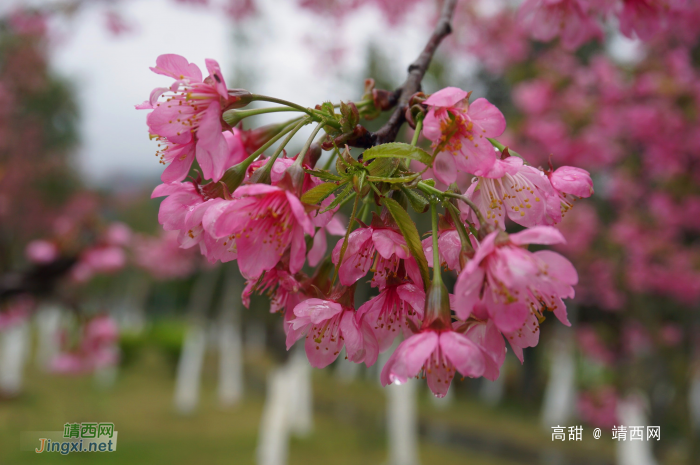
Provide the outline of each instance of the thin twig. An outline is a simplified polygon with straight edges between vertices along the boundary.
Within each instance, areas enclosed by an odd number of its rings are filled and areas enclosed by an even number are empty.
[[[408,106],[409,100],[416,92],[420,91],[423,78],[430,64],[436,50],[444,38],[452,32],[451,23],[457,0],[444,0],[440,17],[425,47],[419,56],[408,68],[408,77],[401,87],[395,91],[399,95],[396,108],[387,123],[374,133],[370,133],[369,137],[363,138],[363,142],[369,147],[376,145],[393,142],[396,138],[401,127],[405,121],[405,112]]]

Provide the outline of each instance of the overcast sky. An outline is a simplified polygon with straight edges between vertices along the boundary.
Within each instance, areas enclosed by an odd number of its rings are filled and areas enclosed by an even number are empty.
[[[400,80],[405,74],[405,69],[421,49],[430,31],[431,11],[413,11],[407,23],[389,34],[379,14],[371,9],[361,10],[341,26],[300,11],[293,0],[258,0],[259,14],[236,26],[224,15],[200,7],[176,4],[171,0],[123,0],[118,11],[134,30],[118,36],[112,34],[105,28],[105,8],[99,4],[82,9],[76,16],[51,25],[57,38],[52,45],[52,66],[60,74],[75,83],[81,114],[80,134],[82,142],[78,157],[79,167],[91,183],[98,184],[126,173],[157,177],[163,169],[155,156],[155,143],[148,139],[145,111],[135,111],[134,105],[146,100],[152,88],[168,85],[168,78],[150,73],[149,68],[161,53],[178,53],[204,69],[204,58],[215,58],[221,65],[229,88],[239,87],[233,78],[234,69],[244,69],[251,91],[282,97],[310,107],[325,100],[355,99],[361,96],[369,43],[379,45],[383,55],[390,58],[389,67]],[[28,4],[27,0],[0,0],[0,10],[9,8],[12,3]],[[333,53],[337,42],[344,43],[344,52],[339,55]],[[245,45],[234,40],[235,36],[245,38]]]

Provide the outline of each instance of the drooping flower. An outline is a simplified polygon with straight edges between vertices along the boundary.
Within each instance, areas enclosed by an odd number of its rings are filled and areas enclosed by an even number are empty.
[[[386,286],[381,290],[380,294],[366,302],[358,309],[357,316],[367,321],[373,330],[379,345],[379,351],[382,352],[389,348],[397,336],[402,335],[406,338],[413,333],[409,328],[409,319],[415,329],[420,327],[425,303],[425,293],[423,289],[410,282],[396,282],[390,279]]]
[[[482,97],[469,104],[469,93],[455,87],[448,87],[431,95],[424,103],[429,109],[424,121],[423,135],[433,142],[433,146],[440,149],[433,166],[434,174],[438,180],[448,185],[456,180],[458,171],[479,175],[485,174],[495,162],[496,154],[492,145],[486,138],[499,137],[505,129],[506,123],[503,114],[492,104]]]
[[[349,360],[358,363],[365,363],[368,367],[375,363],[379,352],[377,342],[369,323],[358,317],[353,307],[330,300],[312,298],[302,302],[294,308],[295,319],[291,320],[292,329],[301,337],[306,334],[305,347],[307,356],[311,365],[317,368],[324,368],[334,361],[344,346]]]
[[[204,176],[218,182],[228,167],[229,157],[229,145],[222,131],[221,113],[240,98],[235,96],[230,97],[218,63],[210,59],[205,60],[209,76],[203,80],[200,68],[178,55],[166,54],[158,57],[153,72],[174,78],[175,82],[168,88],[157,88],[151,93],[150,100],[136,107],[140,109],[154,109],[146,118],[151,134],[169,142],[163,153],[163,162],[170,162],[164,181],[181,180],[191,164],[194,155],[197,159]],[[159,102],[162,95],[166,99]]]
[[[440,220],[438,230],[438,248],[441,265],[446,267],[459,273],[461,271],[460,256],[462,250],[462,246],[459,234],[454,225],[451,221],[445,220],[443,216]],[[429,266],[433,268],[433,250],[432,235],[422,240],[423,250]]]
[[[416,377],[422,370],[427,380],[428,386],[437,397],[444,397],[457,371],[467,377],[480,377],[484,372],[485,366],[484,357],[481,350],[473,341],[463,334],[452,330],[438,331],[427,328],[403,341],[391,356],[382,370],[380,379],[383,386],[394,383],[401,384],[407,382],[409,378]]]
[[[196,146],[196,139],[183,144],[173,143],[164,138],[159,137],[159,150],[156,154],[160,156],[160,162],[165,165],[168,165],[161,176],[161,181],[167,183],[184,180],[188,173],[195,158]],[[242,161],[247,155],[241,136],[240,132],[236,127],[229,131],[224,131],[222,135],[226,142],[228,150],[222,153],[222,164],[226,169]]]
[[[522,158],[511,156],[503,160],[496,160],[491,170],[483,176],[476,177],[465,195],[476,204],[488,223],[501,229],[505,229],[505,216],[523,226],[529,227],[557,223],[561,218],[559,211],[555,208],[553,217],[550,213],[552,209],[547,210],[548,202],[552,199],[556,200],[557,196],[549,181],[542,171],[524,164]],[[478,219],[473,211],[467,207],[466,215],[473,223],[478,223]],[[460,207],[464,209],[466,205],[460,202]]]
[[[348,245],[343,258],[343,262],[339,268],[339,279],[342,285],[350,286],[366,275],[370,268],[374,270],[372,281],[372,286],[381,288],[385,285],[387,278],[398,276],[400,271],[400,266],[403,260],[403,273],[410,277],[412,281],[420,286],[422,285],[422,279],[414,260],[409,251],[404,238],[401,233],[391,227],[385,225],[376,216],[370,226],[357,228],[348,236]],[[337,265],[344,240],[340,239],[334,248],[332,254],[332,262]]]
[[[462,333],[475,343],[481,350],[484,360],[484,371],[483,376],[492,381],[496,380],[500,374],[500,368],[503,364],[505,359],[506,351],[505,343],[503,337],[492,321],[488,320],[484,322],[471,319],[465,323],[459,322],[454,323],[455,330]]]
[[[218,216],[210,220],[208,230],[216,239],[235,236],[238,260],[241,273],[248,279],[256,279],[265,271],[271,270],[278,263],[289,246],[290,250],[289,271],[297,273],[302,267],[306,258],[306,245],[304,234],[314,236],[314,227],[304,206],[295,194],[279,187],[262,184],[252,184],[239,187],[233,194],[234,198]]]
[[[455,301],[456,313],[460,319],[466,320],[478,304],[483,307],[488,316],[504,334],[518,331],[532,315],[542,316],[545,310],[553,311],[556,317],[566,325],[570,325],[562,298],[574,297],[573,285],[579,280],[576,271],[569,261],[555,252],[544,250],[532,253],[522,247],[530,243],[553,244],[564,242],[563,235],[553,227],[539,226],[508,236],[502,232],[493,232],[485,238],[459,277],[455,286]]]

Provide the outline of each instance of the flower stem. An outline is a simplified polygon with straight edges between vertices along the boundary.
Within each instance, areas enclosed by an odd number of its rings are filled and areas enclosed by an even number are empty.
[[[311,117],[306,117],[299,122],[288,134],[287,136],[278,147],[274,153],[264,166],[258,170],[256,172],[253,176],[255,177],[254,182],[268,184],[270,181],[270,174],[273,166],[276,160],[281,153],[294,136],[302,127],[311,122]]]
[[[435,202],[431,202],[430,210],[431,208],[432,232],[433,254],[433,285],[439,285],[442,283],[441,272],[441,268],[439,255],[438,242],[438,218],[436,204]]]
[[[264,101],[284,105],[305,113],[312,117],[316,121],[324,121],[324,124],[330,125],[338,129],[342,128],[339,123],[333,119],[333,115],[330,115],[322,111],[304,107],[295,103],[282,99],[256,94],[251,94],[251,100]]]
[[[418,119],[416,122],[416,126],[412,140],[411,145],[412,146],[416,146],[422,129],[423,123],[423,117],[419,115]]]
[[[495,139],[491,138],[487,138],[488,141],[502,153],[507,147],[502,144]],[[520,154],[508,148],[508,154],[516,156],[520,158],[523,158]]]
[[[248,117],[262,114],[279,112],[300,111],[298,109],[286,106],[281,107],[269,107],[256,109],[238,110],[233,109],[225,111],[222,115],[222,117],[226,123],[233,127],[237,125],[242,120]]]
[[[469,199],[463,195],[450,192],[445,192],[444,195],[448,197],[459,199],[469,206],[476,215],[480,225],[480,229],[485,231],[490,232],[490,226],[485,220],[481,212],[477,206]]]
[[[331,281],[331,287],[332,287],[339,272],[339,269],[343,262],[344,256],[348,245],[348,241],[351,230],[357,214],[358,205],[360,200],[360,195],[356,195],[351,216],[348,225],[342,246],[340,252],[338,262],[335,268],[332,280]],[[362,191],[362,186],[364,182],[365,174],[361,172],[359,182],[359,191]]]
[[[296,160],[295,161],[295,165],[300,166],[302,165],[303,160],[313,141],[320,130],[324,125],[324,121],[319,122],[312,132],[312,133],[306,141]]]
[[[324,165],[322,169],[328,171],[339,153],[339,150],[336,146],[333,151]]]

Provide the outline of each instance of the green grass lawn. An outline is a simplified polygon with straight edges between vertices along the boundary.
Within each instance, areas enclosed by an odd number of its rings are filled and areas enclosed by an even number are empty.
[[[237,408],[222,412],[216,405],[216,360],[211,356],[205,365],[200,408],[194,416],[180,417],[172,409],[173,369],[158,352],[148,349],[131,365],[122,371],[115,386],[108,391],[96,388],[91,376],[77,377],[52,376],[28,368],[25,391],[20,397],[0,401],[0,465],[61,463],[100,464],[216,464],[252,465],[265,390],[265,372],[270,362],[249,357],[246,369],[246,398]],[[461,397],[444,409],[436,409],[424,388],[420,388],[420,415],[423,428],[429,428],[420,445],[422,464],[441,464],[506,465],[524,462],[505,458],[497,449],[501,443],[529,451],[551,451],[612,460],[612,443],[585,438],[582,443],[552,444],[550,435],[538,426],[535,418],[525,414],[515,415],[506,409],[495,410]],[[338,383],[329,370],[314,370],[315,430],[308,438],[291,440],[290,464],[306,465],[385,464],[387,460],[384,426],[385,396],[377,381],[363,379],[347,384]],[[19,432],[24,431],[61,431],[65,422],[104,421],[113,422],[119,434],[118,449],[115,453],[92,454],[38,454],[19,451]],[[459,444],[442,444],[438,435],[431,433],[445,428],[464,432],[477,438],[497,438],[493,453],[479,448],[472,450]]]

